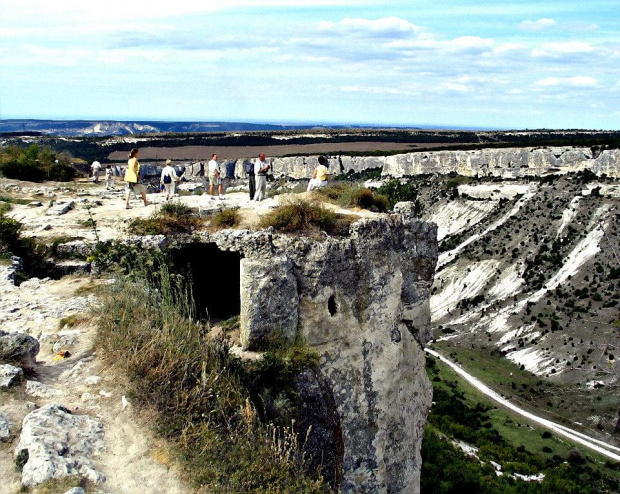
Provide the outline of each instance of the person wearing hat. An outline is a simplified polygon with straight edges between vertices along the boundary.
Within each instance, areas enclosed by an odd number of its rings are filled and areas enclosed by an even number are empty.
[[[164,186],[166,193],[166,200],[169,200],[175,193],[175,183],[178,179],[178,177],[172,165],[172,160],[168,159],[161,173],[160,179],[160,183]]]

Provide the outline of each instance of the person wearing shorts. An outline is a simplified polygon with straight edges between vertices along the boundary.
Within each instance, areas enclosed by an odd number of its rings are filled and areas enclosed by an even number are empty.
[[[208,164],[209,193],[209,195],[214,196],[214,189],[217,185],[219,198],[222,199],[222,183],[219,165],[217,161],[217,155],[213,154],[211,159]]]
[[[125,205],[126,209],[130,209],[129,200],[132,192],[137,196],[139,193],[146,207],[150,204],[147,200],[146,195],[146,187],[142,184],[139,183],[140,173],[139,175],[140,167],[138,160],[139,149],[133,148],[129,155],[127,170],[125,172],[124,181],[126,182],[125,193]]]

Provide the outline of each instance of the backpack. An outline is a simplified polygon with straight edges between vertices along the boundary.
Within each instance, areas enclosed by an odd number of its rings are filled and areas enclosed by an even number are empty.
[[[235,161],[231,161],[226,164],[226,177],[230,179],[234,179],[235,177]]]
[[[163,179],[164,184],[170,184],[172,182],[172,178],[168,175],[167,175],[165,176],[164,177],[164,181]]]
[[[252,161],[248,160],[249,161],[246,161],[244,165],[246,174],[254,174],[254,164]]]

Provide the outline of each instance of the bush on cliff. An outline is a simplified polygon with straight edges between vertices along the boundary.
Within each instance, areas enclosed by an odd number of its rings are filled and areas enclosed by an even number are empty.
[[[259,225],[262,228],[274,227],[276,230],[287,233],[298,232],[303,232],[324,231],[330,234],[339,235],[347,235],[349,225],[354,218],[350,218],[336,213],[330,210],[320,203],[297,200],[286,202],[263,217]]]
[[[387,211],[390,207],[388,199],[384,196],[380,194],[375,194],[371,189],[344,182],[335,182],[325,187],[317,189],[318,194],[338,204],[343,207],[358,207],[364,209],[381,212]]]
[[[139,235],[161,235],[184,234],[191,234],[197,229],[201,227],[203,223],[202,219],[192,214],[192,209],[181,203],[171,202],[165,204],[157,211],[147,218],[137,218],[132,221],[129,226],[129,231],[134,234]]]
[[[414,203],[414,209],[416,216],[420,216],[424,208],[424,205],[419,198],[418,187],[412,182],[401,183],[397,178],[386,182],[376,190],[376,193],[387,198],[389,205],[389,209],[392,209],[397,202],[408,201]]]
[[[0,172],[3,176],[12,179],[37,182],[45,180],[66,181],[70,181],[79,176],[79,171],[69,164],[64,157],[53,153],[49,148],[45,148],[41,149],[38,145],[33,145],[26,149],[22,149],[17,147],[8,147],[4,153],[0,156]]]

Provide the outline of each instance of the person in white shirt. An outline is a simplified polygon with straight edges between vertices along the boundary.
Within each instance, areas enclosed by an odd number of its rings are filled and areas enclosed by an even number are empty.
[[[91,166],[92,174],[92,178],[94,183],[99,183],[99,174],[102,167],[99,161],[94,161]]]
[[[160,182],[164,187],[166,191],[166,200],[170,200],[170,197],[174,196],[175,190],[175,183],[178,179],[178,178],[174,169],[171,165],[172,161],[168,159],[165,164],[160,177]]]
[[[113,190],[114,188],[114,171],[111,166],[111,165],[107,164],[105,173],[106,185],[106,190]]]
[[[254,168],[256,179],[256,191],[254,197],[254,201],[261,201],[265,198],[266,194],[266,175],[269,170],[270,166],[266,161],[266,157],[264,153],[260,153],[258,159],[255,163]]]
[[[208,163],[209,194],[209,195],[214,196],[214,188],[217,184],[219,198],[222,199],[222,183],[219,165],[217,161],[217,155],[213,154],[211,159]]]

